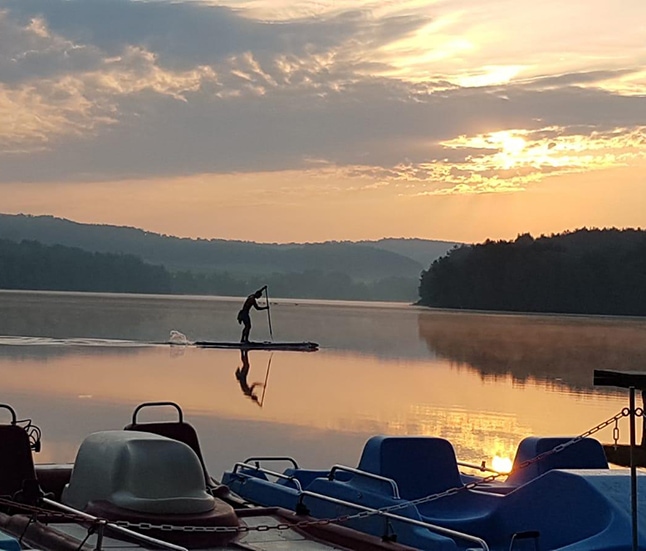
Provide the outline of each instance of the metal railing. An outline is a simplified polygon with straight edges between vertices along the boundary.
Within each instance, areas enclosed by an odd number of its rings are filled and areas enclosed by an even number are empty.
[[[479,537],[464,533],[416,519],[405,517],[386,511],[369,507],[352,502],[348,502],[343,500],[322,494],[306,490],[301,493],[300,503],[302,504],[304,498],[308,496],[331,502],[335,504],[362,511],[367,515],[356,515],[352,517],[356,519],[372,516],[382,516],[389,519],[425,528],[436,533],[454,538],[458,538],[478,544],[484,551],[490,551],[487,543]]]
[[[234,475],[243,475],[247,477],[256,478],[246,472],[239,472],[239,469],[250,469],[257,472],[275,477],[279,479],[287,480],[295,484],[297,492],[302,492],[302,485],[298,479],[291,475],[287,475],[261,467],[257,465],[251,465],[245,462],[239,462],[234,465],[232,473]]]
[[[391,497],[395,499],[401,499],[397,483],[393,479],[358,469],[337,464],[333,466],[327,478],[332,482],[334,479],[334,475],[336,471],[348,472],[353,474],[359,476],[387,483],[391,486],[393,495]]]

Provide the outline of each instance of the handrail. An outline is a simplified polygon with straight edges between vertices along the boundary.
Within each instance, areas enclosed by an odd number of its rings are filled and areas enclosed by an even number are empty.
[[[390,484],[393,492],[392,498],[396,499],[400,499],[399,489],[397,483],[393,479],[365,471],[354,468],[341,465],[334,465],[330,471],[328,478],[330,481],[334,480],[334,473],[337,471],[342,471],[351,473],[360,476],[373,479]]]
[[[15,411],[10,405],[6,404],[0,404],[0,408],[6,409],[11,413],[12,419],[11,424],[14,425],[17,423],[17,416]]]
[[[177,545],[133,531],[118,525],[107,521],[106,526],[115,531],[132,538],[164,548],[174,551],[188,551],[187,548]],[[43,498],[43,502],[50,506],[61,510],[84,518],[91,521],[99,521],[103,522],[105,520],[47,498]]]
[[[490,472],[502,475],[506,475],[510,474],[509,472],[497,470],[486,466],[486,462],[484,461],[479,465],[469,463],[461,461],[457,461],[457,465],[470,468],[484,472]]]
[[[302,486],[299,480],[293,476],[285,475],[284,473],[280,473],[263,468],[258,465],[251,465],[243,462],[239,462],[234,465],[233,474],[238,474],[238,468],[250,468],[256,471],[260,472],[264,474],[268,474],[277,478],[288,480],[294,483],[298,492],[302,492]]]
[[[485,551],[490,551],[488,544],[481,538],[423,521],[405,517],[388,512],[351,502],[346,501],[306,490],[301,493],[300,502],[302,505],[304,497],[309,496],[332,502],[336,504],[345,506],[376,514],[388,518],[422,527],[441,534],[459,538],[476,543]]]
[[[243,463],[248,463],[253,462],[258,463],[262,461],[286,461],[291,463],[296,470],[300,468],[295,459],[291,457],[287,456],[257,456],[255,457],[251,457],[244,460]]]
[[[177,410],[179,418],[179,423],[183,423],[183,413],[180,406],[177,403],[169,401],[161,401],[157,402],[145,402],[141,404],[136,407],[133,413],[132,422],[133,426],[137,424],[137,419],[136,421],[137,414],[140,410],[146,407],[157,406],[169,406],[173,407]]]

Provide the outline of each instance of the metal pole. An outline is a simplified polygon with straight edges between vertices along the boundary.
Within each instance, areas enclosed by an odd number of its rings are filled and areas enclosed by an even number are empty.
[[[629,456],[630,460],[631,482],[631,502],[632,524],[632,551],[638,551],[638,526],[637,503],[637,473],[634,454],[636,429],[635,424],[635,415],[636,411],[635,402],[635,386],[629,387],[630,427],[630,452]]]
[[[96,544],[94,550],[95,551],[101,551],[104,537],[104,532],[107,522],[106,520],[102,520],[98,523],[97,538]]]

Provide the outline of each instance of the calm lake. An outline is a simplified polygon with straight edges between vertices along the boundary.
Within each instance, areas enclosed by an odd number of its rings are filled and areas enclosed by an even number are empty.
[[[460,460],[501,465],[512,457],[519,441],[526,435],[578,435],[627,407],[627,390],[592,387],[594,368],[646,371],[646,319],[626,318],[498,314],[441,311],[400,304],[271,299],[271,319],[274,341],[317,341],[321,347],[317,352],[249,352],[249,372],[243,377],[240,351],[164,345],[173,331],[181,332],[189,340],[239,340],[240,327],[235,320],[242,298],[189,297],[0,291],[0,401],[14,406],[20,418],[31,418],[43,431],[43,448],[37,461],[72,461],[83,437],[93,431],[120,428],[130,422],[134,408],[143,401],[175,401],[183,407],[185,418],[197,428],[210,474],[219,479],[224,469],[252,455],[289,455],[306,467],[321,468],[337,463],[356,466],[364,441],[373,434],[437,435],[451,439]],[[253,312],[252,340],[269,340],[267,312]],[[172,410],[160,408],[141,415],[140,421],[175,417]],[[628,442],[628,421],[620,421],[620,443]],[[597,435],[602,442],[612,442],[611,426]]]

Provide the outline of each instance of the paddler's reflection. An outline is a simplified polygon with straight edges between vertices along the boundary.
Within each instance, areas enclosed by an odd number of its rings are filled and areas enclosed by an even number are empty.
[[[262,403],[256,393],[256,389],[265,387],[265,383],[255,382],[249,385],[247,379],[250,367],[248,352],[246,349],[241,349],[241,358],[242,366],[237,368],[235,372],[235,375],[245,396],[249,397],[253,402],[262,407]]]

